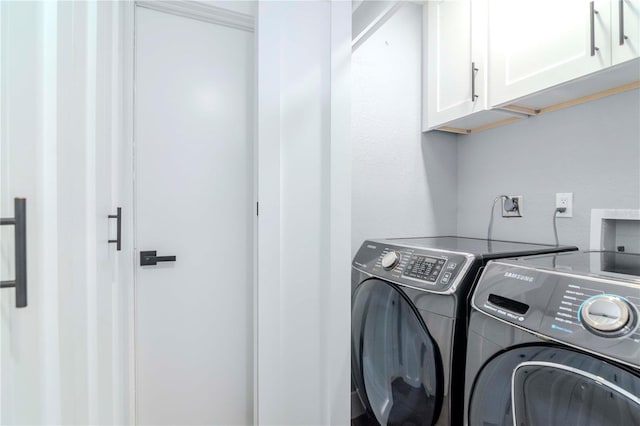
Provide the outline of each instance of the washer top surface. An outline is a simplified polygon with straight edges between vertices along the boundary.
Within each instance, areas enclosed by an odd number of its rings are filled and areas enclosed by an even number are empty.
[[[588,275],[619,280],[634,281],[640,283],[640,254],[624,252],[602,251],[589,251],[585,252],[560,253],[551,255],[544,255],[517,259],[512,262],[531,267],[564,272],[580,275]]]
[[[385,241],[395,244],[428,249],[433,249],[464,253],[473,255],[487,260],[507,257],[531,255],[556,251],[576,250],[576,247],[566,246],[560,246],[506,241],[452,236],[442,236],[440,237],[398,238],[377,241]]]

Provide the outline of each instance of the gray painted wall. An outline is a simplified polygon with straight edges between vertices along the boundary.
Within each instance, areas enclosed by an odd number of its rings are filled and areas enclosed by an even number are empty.
[[[371,37],[353,52],[352,61],[352,156],[353,160],[352,203],[352,253],[356,252],[363,240],[368,238],[420,236],[456,233],[457,157],[456,136],[437,132],[421,134],[421,20],[420,5],[406,4]]]
[[[640,90],[633,90],[471,135],[458,137],[458,231],[460,235],[486,237],[492,200],[499,194],[524,195],[524,218],[503,219],[496,208],[493,236],[498,239],[554,243],[552,219],[556,192],[574,192],[574,218],[558,218],[558,231],[561,244],[572,244],[587,250],[589,245],[590,209],[595,208],[640,208]]]

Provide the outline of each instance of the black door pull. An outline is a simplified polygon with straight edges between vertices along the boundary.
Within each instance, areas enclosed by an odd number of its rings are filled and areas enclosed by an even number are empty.
[[[140,251],[140,265],[143,266],[157,265],[157,262],[171,262],[176,261],[176,256],[157,256],[157,251]]]
[[[121,251],[121,238],[122,228],[121,224],[122,220],[122,211],[121,207],[117,207],[117,214],[113,215],[108,215],[109,220],[110,219],[115,219],[117,220],[116,225],[116,229],[117,235],[115,240],[112,239],[108,240],[108,243],[115,243],[116,245],[116,249],[117,251]]]
[[[22,308],[27,306],[27,268],[26,227],[26,198],[14,198],[14,218],[0,218],[0,225],[11,225],[15,227],[14,231],[15,251],[15,280],[0,281],[0,288],[15,288],[15,298],[16,308]]]

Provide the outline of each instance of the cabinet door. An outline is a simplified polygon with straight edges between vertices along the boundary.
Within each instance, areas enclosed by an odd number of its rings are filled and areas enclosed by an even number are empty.
[[[611,24],[612,30],[611,34],[612,40],[612,64],[614,65],[632,59],[640,57],[640,0],[612,0],[612,9]]]
[[[496,106],[596,71],[610,65],[611,51],[610,24],[610,0],[589,1],[585,0],[540,0],[536,1],[520,0],[491,0],[489,7],[489,57],[491,73],[490,80],[490,105]]]
[[[486,105],[484,90],[485,63],[482,54],[475,58],[472,43],[486,43],[486,37],[472,38],[472,2],[467,0],[427,2],[424,8],[425,42],[426,49],[424,53],[426,76],[424,98],[423,122],[425,131],[447,122],[484,109]],[[474,63],[477,72],[471,68]],[[480,28],[486,28],[483,24]],[[482,0],[478,4],[485,2]]]

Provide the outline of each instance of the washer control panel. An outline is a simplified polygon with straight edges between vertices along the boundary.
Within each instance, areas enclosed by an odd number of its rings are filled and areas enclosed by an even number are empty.
[[[640,287],[631,287],[606,281],[588,280],[582,280],[566,276],[558,276],[558,282],[546,310],[546,316],[541,326],[550,330],[551,336],[564,338],[577,343],[579,339],[587,339],[600,347],[604,347],[613,342],[629,340],[636,345],[636,362],[640,364],[640,330],[638,330],[638,312],[640,308]]]
[[[399,246],[377,241],[366,241],[362,246],[354,259],[352,266],[359,270],[395,283],[418,289],[442,293],[447,293],[455,290],[459,281],[463,279],[464,272],[473,259],[471,255],[403,246]]]
[[[618,360],[640,368],[640,333],[639,324],[640,302],[640,284],[624,281],[617,282],[609,279],[581,276],[576,274],[521,267],[499,262],[490,262],[478,283],[472,301],[473,306],[487,314],[543,336]]]
[[[446,258],[412,254],[403,273],[403,276],[430,282],[437,282],[438,279],[447,260]]]

